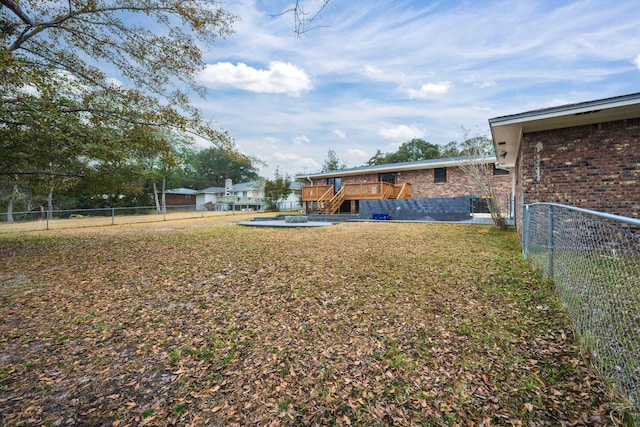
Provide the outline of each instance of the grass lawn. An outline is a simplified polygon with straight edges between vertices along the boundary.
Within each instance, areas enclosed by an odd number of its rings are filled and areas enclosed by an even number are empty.
[[[615,403],[577,348],[571,329],[550,286],[523,261],[515,232],[498,233],[488,226],[384,223],[348,223],[312,229],[247,228],[208,218],[151,224],[0,234],[0,425],[103,425],[107,426],[148,425],[330,425],[471,426],[614,425]]]

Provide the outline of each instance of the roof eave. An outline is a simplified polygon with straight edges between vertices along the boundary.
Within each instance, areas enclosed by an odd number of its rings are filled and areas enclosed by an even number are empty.
[[[496,166],[502,168],[514,168],[523,134],[529,132],[548,130],[599,123],[640,117],[640,93],[550,108],[532,111],[506,116],[497,117],[489,120],[496,155],[498,160]]]
[[[344,169],[340,170],[310,174],[305,174],[297,175],[297,179],[304,179],[342,177],[391,172],[401,172],[408,171],[460,166],[462,164],[484,163],[488,162],[492,163],[496,162],[496,156],[489,156],[485,157],[472,159],[466,158],[460,158],[442,159],[442,161],[423,163],[425,164],[417,164],[409,161],[407,164],[397,163],[386,165],[377,165],[367,168]]]

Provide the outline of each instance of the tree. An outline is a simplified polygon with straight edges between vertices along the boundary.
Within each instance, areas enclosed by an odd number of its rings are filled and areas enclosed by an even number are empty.
[[[322,170],[326,172],[330,171],[341,170],[346,168],[346,163],[341,161],[337,156],[334,150],[329,149],[326,158],[323,163]]]
[[[422,139],[413,139],[404,143],[394,152],[382,154],[382,152],[378,149],[375,156],[371,158],[368,162],[369,165],[376,165],[394,163],[398,163],[431,159],[440,157],[440,147]]]
[[[493,183],[493,163],[486,161],[477,161],[473,162],[460,162],[460,168],[477,186],[480,191],[480,196],[486,200],[489,211],[495,227],[501,230],[506,230],[506,220],[500,208],[499,199],[499,195]],[[485,159],[488,157],[487,152],[487,142],[491,140],[484,136],[479,136],[469,137],[465,133],[465,139],[462,144],[464,154],[474,159]]]
[[[330,2],[332,0],[320,0],[320,6],[315,5],[310,9],[305,7],[305,2],[302,0],[296,0],[293,5],[280,14],[272,14],[272,16],[277,16],[291,13],[294,19],[294,32],[298,37],[316,27],[316,22],[319,18],[322,12]]]
[[[458,143],[456,141],[452,141],[444,145],[440,150],[440,157],[443,158],[451,158],[461,156],[460,151],[458,147]]]
[[[377,149],[375,155],[372,157],[367,161],[367,165],[374,165],[385,164],[386,155],[379,149]]]
[[[185,89],[205,93],[194,77],[204,66],[199,46],[212,44],[217,38],[230,35],[235,17],[219,7],[217,0],[103,0],[81,1],[0,0],[0,94],[3,101],[0,105],[0,180],[3,188],[31,185],[45,176],[82,177],[85,171],[78,164],[119,163],[131,150],[131,141],[125,136],[134,127],[147,126],[178,135],[188,141],[199,135],[220,147],[233,147],[233,142],[225,133],[211,127],[189,101]]]
[[[430,143],[422,139],[413,139],[402,144],[397,151],[390,156],[390,163],[405,162],[433,159],[439,157],[440,153],[438,145]]]
[[[256,159],[233,150],[223,149],[215,147],[209,148],[195,152],[191,164],[192,172],[189,177],[185,180],[185,187],[197,189],[202,189],[213,186],[223,187],[226,179],[232,179],[233,182],[244,182],[248,180],[255,180],[259,177],[256,164],[261,163]]]
[[[279,203],[287,198],[291,192],[291,178],[287,175],[281,176],[276,169],[274,180],[265,180],[264,187],[264,200],[268,211],[269,210],[279,210]]]

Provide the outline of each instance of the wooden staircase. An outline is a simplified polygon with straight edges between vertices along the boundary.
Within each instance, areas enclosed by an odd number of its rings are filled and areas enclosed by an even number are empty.
[[[343,186],[330,200],[318,200],[318,213],[329,214],[333,214],[339,210],[341,206],[345,199],[345,192]]]
[[[411,196],[411,185],[407,183],[403,183],[401,188],[398,194],[395,198],[398,199],[410,198]]]

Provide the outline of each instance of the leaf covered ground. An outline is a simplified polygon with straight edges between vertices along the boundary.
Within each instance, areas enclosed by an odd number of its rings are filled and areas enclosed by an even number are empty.
[[[522,259],[515,232],[499,233],[486,226],[433,224],[351,223],[311,229],[250,228],[198,219],[184,223],[15,234],[0,235],[0,410],[3,426],[42,425],[166,426],[341,425],[383,426],[614,425],[616,405],[576,346],[571,329],[549,283],[542,280]]]

